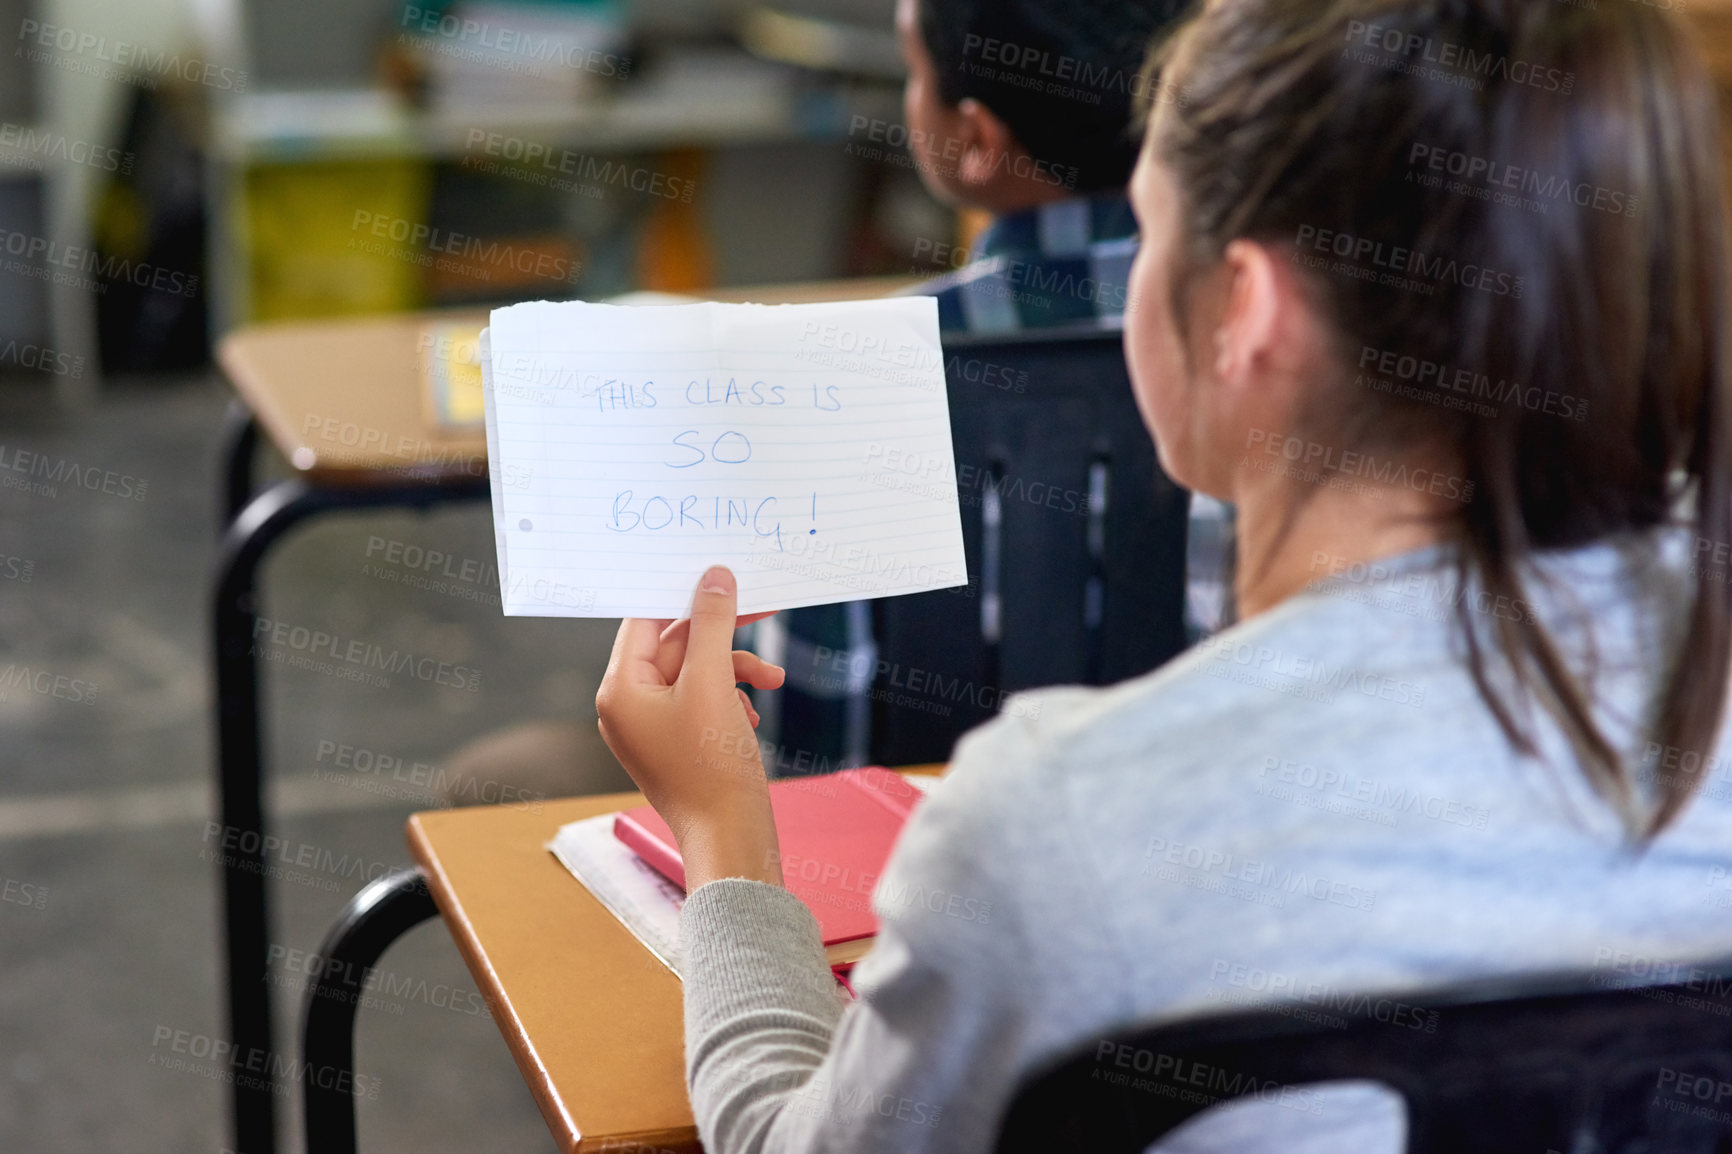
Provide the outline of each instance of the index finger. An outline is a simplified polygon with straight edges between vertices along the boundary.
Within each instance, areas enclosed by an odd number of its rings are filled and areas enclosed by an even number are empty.
[[[664,643],[679,638],[683,644],[684,638],[689,631],[690,621],[689,617],[660,623],[664,626],[660,637]],[[778,611],[767,611],[736,617],[735,629],[764,620],[775,615]]]
[[[663,628],[660,635],[661,647],[656,660],[658,667],[666,681],[670,685],[677,679],[682,668],[689,639],[690,618],[683,618],[669,622],[661,622]],[[774,616],[776,610],[736,618],[735,629]]]
[[[656,660],[662,648],[660,639],[665,622],[660,620],[627,618],[622,620],[609,659],[605,678],[623,678],[627,684],[665,686],[671,683],[658,665]]]

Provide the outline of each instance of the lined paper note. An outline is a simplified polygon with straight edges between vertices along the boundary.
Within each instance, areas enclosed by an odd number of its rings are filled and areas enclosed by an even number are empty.
[[[676,617],[687,615],[698,578],[712,564],[727,564],[739,578],[741,614],[928,591],[967,584],[936,301],[913,297],[864,302],[777,306],[710,304],[639,306],[536,302],[493,311],[483,353],[487,431],[503,607],[507,616]]]

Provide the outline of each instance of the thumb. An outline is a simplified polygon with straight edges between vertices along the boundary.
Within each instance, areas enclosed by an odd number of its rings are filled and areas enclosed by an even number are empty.
[[[686,655],[681,674],[682,681],[686,670],[692,670],[705,679],[716,678],[731,687],[734,683],[732,651],[737,614],[737,585],[734,575],[725,566],[713,566],[705,573],[694,596]]]

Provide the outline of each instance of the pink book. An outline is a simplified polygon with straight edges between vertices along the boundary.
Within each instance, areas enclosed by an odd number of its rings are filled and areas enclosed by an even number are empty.
[[[832,968],[848,968],[868,951],[877,928],[870,896],[904,824],[924,792],[890,769],[872,767],[813,777],[771,781],[769,794],[780,845],[782,873],[786,887],[814,912]],[[672,832],[650,806],[643,806],[616,814],[613,833],[647,864],[683,888],[686,876]]]

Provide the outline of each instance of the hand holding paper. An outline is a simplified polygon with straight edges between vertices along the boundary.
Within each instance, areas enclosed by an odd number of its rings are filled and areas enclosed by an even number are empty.
[[[741,613],[935,590],[967,584],[935,302],[928,297],[802,306],[702,305],[640,307],[538,302],[494,311],[482,354],[495,523],[504,610],[507,615],[679,618],[688,614],[692,589],[710,564],[727,565],[737,577]]]
[[[671,623],[639,619],[623,620],[596,702],[601,735],[674,834],[689,870],[688,886],[692,889],[715,877],[738,876],[780,885],[776,835],[767,792],[767,783],[753,729],[756,715],[736,683],[743,681],[762,690],[781,686],[784,671],[748,652],[731,649],[736,620],[736,589],[732,574],[718,566],[707,573],[692,601],[690,624],[677,635]]]

